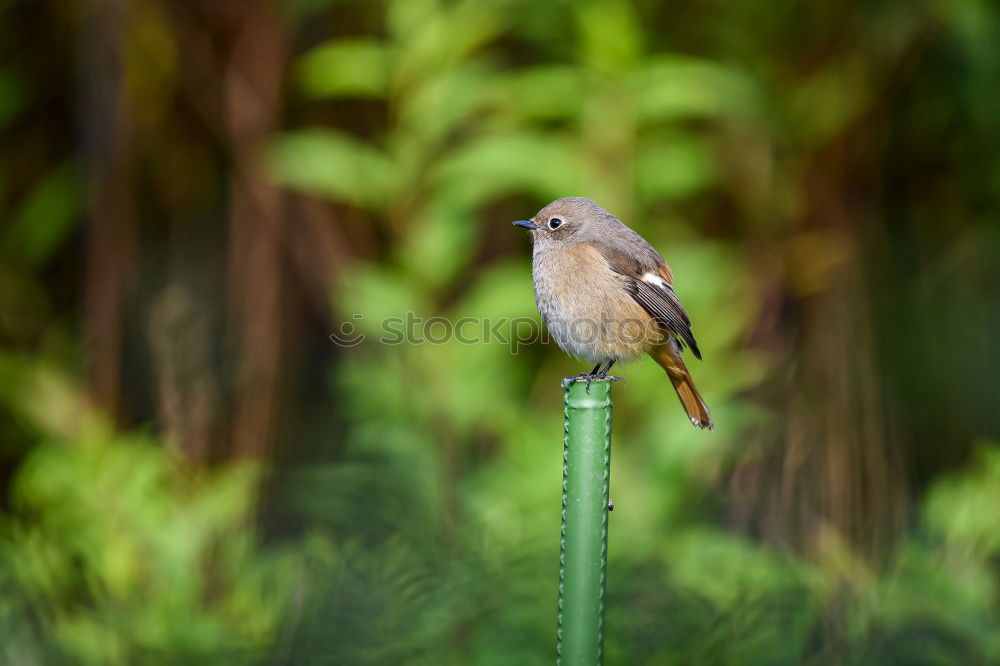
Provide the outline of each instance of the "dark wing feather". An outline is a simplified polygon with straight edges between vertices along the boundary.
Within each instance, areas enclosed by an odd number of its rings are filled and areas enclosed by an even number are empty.
[[[607,259],[610,268],[625,278],[625,286],[631,295],[660,325],[672,333],[689,346],[696,358],[701,359],[701,354],[691,330],[691,321],[670,284],[670,271],[662,257],[643,239],[623,225],[622,230],[628,233],[628,243],[616,243],[611,238],[590,242]],[[641,277],[647,272],[665,279],[662,286],[644,281]]]
[[[646,282],[640,278],[633,278],[629,277],[626,286],[633,298],[662,326],[666,328],[680,338],[689,346],[696,358],[701,359],[701,354],[695,339],[691,331],[691,321],[672,288],[669,284],[664,287]]]

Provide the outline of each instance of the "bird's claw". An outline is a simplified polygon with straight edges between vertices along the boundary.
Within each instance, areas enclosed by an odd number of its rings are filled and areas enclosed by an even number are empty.
[[[604,373],[588,374],[590,373],[580,373],[582,374],[566,377],[564,378],[563,383],[564,387],[580,381],[585,382],[586,386],[586,391],[589,395],[590,386],[593,381],[612,381],[610,382],[621,381],[627,388],[627,382],[623,377],[611,375]]]

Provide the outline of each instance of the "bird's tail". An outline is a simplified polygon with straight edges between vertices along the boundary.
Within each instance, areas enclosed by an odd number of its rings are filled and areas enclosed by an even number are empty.
[[[688,370],[671,342],[652,349],[649,354],[666,372],[671,381],[684,408],[693,424],[701,428],[713,429],[713,423],[708,408],[699,393]]]

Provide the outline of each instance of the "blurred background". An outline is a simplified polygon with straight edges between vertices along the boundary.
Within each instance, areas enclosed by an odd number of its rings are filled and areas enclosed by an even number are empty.
[[[620,368],[629,386],[616,386],[606,653],[609,664],[1000,664],[1000,191],[1000,7],[987,0],[752,1],[310,0],[0,0],[0,664],[550,664],[554,658],[562,430],[560,378],[587,369],[549,343],[533,342],[513,353],[505,342],[384,345],[377,342],[385,316],[538,318],[531,295],[529,238],[509,225],[559,196],[590,196],[644,235],[670,261],[706,360],[687,361],[717,421],[714,434],[690,427],[663,372],[649,360]],[[328,339],[347,322],[368,339],[349,348]]]

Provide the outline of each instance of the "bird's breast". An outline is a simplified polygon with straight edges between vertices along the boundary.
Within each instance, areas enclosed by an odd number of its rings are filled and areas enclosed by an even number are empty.
[[[604,257],[597,249],[583,243],[535,252],[533,259],[533,279],[536,304],[548,330],[558,345],[568,353],[595,363],[610,360],[632,360],[663,340],[663,334],[652,318],[631,296],[626,289],[626,279],[610,269]]]

